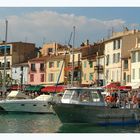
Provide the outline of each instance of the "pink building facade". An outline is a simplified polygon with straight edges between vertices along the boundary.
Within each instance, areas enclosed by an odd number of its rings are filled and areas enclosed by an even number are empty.
[[[29,63],[29,71],[28,80],[28,84],[34,85],[45,84],[46,79],[44,78],[46,77],[45,70],[46,69],[45,66],[45,62],[47,58],[48,57],[39,57],[41,58],[36,58],[29,60],[28,65]]]

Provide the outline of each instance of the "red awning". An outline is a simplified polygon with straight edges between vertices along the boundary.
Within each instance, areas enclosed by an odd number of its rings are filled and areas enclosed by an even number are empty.
[[[10,90],[18,90],[22,89],[22,86],[14,85],[10,87]]]
[[[132,87],[130,86],[121,86],[120,85],[119,90],[123,90],[127,91],[132,90]]]
[[[41,92],[63,92],[65,88],[64,86],[56,86],[58,87],[54,86],[48,86],[46,87],[41,89]]]
[[[117,89],[120,87],[114,84],[110,84],[105,86],[102,88],[110,89],[114,88]]]

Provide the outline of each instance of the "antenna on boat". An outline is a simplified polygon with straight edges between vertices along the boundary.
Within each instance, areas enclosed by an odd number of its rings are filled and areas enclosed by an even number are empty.
[[[73,39],[72,52],[72,65],[71,78],[71,86],[73,86],[74,74],[74,52],[75,38],[75,26],[73,26]]]
[[[7,38],[8,24],[8,20],[7,19],[5,20],[6,26],[5,34],[5,38],[4,47],[5,45],[4,50],[4,67],[3,80],[3,93],[7,92],[6,91],[6,55],[7,51],[6,53],[7,49],[6,51],[7,47]]]

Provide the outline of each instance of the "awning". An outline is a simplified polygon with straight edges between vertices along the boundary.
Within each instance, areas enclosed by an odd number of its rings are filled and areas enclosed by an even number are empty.
[[[25,91],[30,91],[37,92],[41,91],[42,87],[43,88],[45,87],[41,85],[32,86],[34,85],[30,86],[29,85],[26,89],[25,87]]]
[[[108,89],[118,89],[119,86],[118,86],[114,84],[108,84],[110,85],[103,86],[103,88]]]
[[[10,87],[10,90],[21,90],[23,87],[22,86],[14,85]]]
[[[123,90],[127,91],[132,90],[132,87],[130,86],[119,86],[119,90]]]
[[[65,88],[64,86],[48,86],[46,87],[41,89],[41,92],[64,92]]]

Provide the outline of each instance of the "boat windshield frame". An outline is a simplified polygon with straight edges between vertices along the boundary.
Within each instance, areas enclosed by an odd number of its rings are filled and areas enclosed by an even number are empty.
[[[101,89],[91,88],[69,88],[71,89],[66,89],[63,96],[61,101],[65,103],[84,103],[86,102],[91,103],[104,102],[104,99],[102,94],[101,93],[102,90]]]

